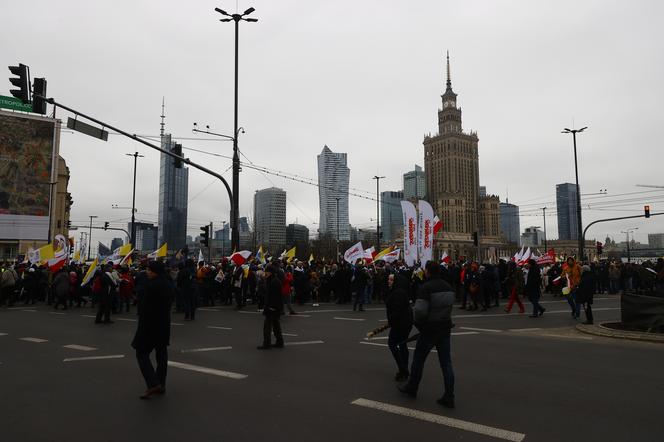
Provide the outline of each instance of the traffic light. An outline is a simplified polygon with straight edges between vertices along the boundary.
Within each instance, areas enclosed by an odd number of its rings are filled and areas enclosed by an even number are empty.
[[[178,143],[175,143],[172,152],[179,157],[182,157],[182,145]],[[183,164],[181,159],[175,157],[174,162],[174,167],[177,168],[182,168]]]
[[[645,205],[644,208],[645,218],[649,218],[650,216],[650,207],[649,205]]]
[[[10,77],[10,83],[19,89],[9,90],[14,97],[21,99],[22,102],[27,104],[30,103],[30,93],[29,70],[28,66],[21,64],[17,66],[9,66],[10,72],[17,77]]]
[[[602,242],[598,242],[600,241],[596,242],[597,253],[598,257],[600,255],[602,255],[603,251],[603,246]]]
[[[109,222],[105,222],[104,225],[104,230],[107,230],[109,227]]]
[[[67,220],[67,228],[68,230],[71,229],[71,220]]]
[[[47,82],[45,78],[35,78],[33,82],[33,112],[44,115],[46,114],[47,108],[45,99],[47,91]]]
[[[202,232],[200,241],[203,246],[208,247],[209,247],[210,228],[209,224],[205,226],[199,228]]]
[[[473,240],[474,247],[475,246],[479,246],[479,237],[478,232],[473,232],[472,236]]]

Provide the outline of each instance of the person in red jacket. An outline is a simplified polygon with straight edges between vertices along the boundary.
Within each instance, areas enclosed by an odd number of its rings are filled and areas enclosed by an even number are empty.
[[[126,307],[127,314],[130,310],[130,306],[134,298],[134,292],[135,284],[134,279],[131,273],[127,267],[123,267],[121,270],[120,279],[120,286],[119,290],[121,306],[120,304],[120,310],[122,310],[122,305],[123,303]]]
[[[289,310],[289,314],[293,315],[298,314],[292,309],[291,302],[291,298],[292,284],[294,279],[292,271],[292,268],[289,264],[286,269],[281,285],[281,293],[284,298],[284,302]]]

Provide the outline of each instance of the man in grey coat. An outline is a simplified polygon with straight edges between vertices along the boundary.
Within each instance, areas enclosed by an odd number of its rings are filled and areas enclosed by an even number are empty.
[[[440,267],[435,261],[428,261],[425,267],[425,273],[426,281],[419,288],[413,311],[413,321],[420,332],[416,345],[412,362],[409,381],[402,386],[398,387],[401,392],[412,397],[416,397],[419,384],[421,380],[425,361],[432,348],[436,348],[444,379],[444,395],[436,401],[441,405],[450,408],[455,408],[454,383],[454,374],[452,365],[450,343],[450,331],[453,326],[451,318],[451,312],[455,297],[454,291],[451,286],[440,277]]]

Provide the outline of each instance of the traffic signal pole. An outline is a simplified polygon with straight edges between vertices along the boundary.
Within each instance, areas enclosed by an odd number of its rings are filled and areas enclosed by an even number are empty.
[[[651,213],[640,215],[636,215],[623,217],[609,218],[597,220],[587,225],[583,231],[581,238],[581,240],[585,245],[585,237],[587,232],[590,227],[596,224],[606,222],[621,220],[643,218],[648,218],[654,216],[664,215],[664,212],[660,212],[658,213]],[[581,255],[581,259],[582,261],[585,257]]]

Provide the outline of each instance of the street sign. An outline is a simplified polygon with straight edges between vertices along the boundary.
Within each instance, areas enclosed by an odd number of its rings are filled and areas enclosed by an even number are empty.
[[[106,142],[108,138],[108,132],[83,122],[76,120],[77,119],[68,118],[67,125],[69,129],[75,130],[93,137],[98,138]]]
[[[27,104],[23,103],[20,99],[14,97],[0,96],[0,108],[8,109],[27,112],[33,112],[32,104]]]

